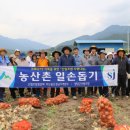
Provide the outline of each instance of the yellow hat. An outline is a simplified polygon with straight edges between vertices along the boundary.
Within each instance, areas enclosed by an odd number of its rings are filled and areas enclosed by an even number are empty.
[[[119,48],[117,52],[117,55],[120,51],[124,52],[124,55],[126,53],[124,49],[123,48]]]
[[[95,49],[97,52],[98,50],[98,48],[94,45],[92,45],[89,50],[92,51],[90,50]]]
[[[7,52],[4,48],[0,48],[0,52],[4,51],[6,54]]]

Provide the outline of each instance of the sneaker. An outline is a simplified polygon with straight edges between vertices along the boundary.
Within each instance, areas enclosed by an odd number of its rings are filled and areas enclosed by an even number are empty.
[[[111,95],[113,99],[115,96],[113,93],[112,95]]]
[[[126,96],[126,99],[130,98],[128,97],[130,96]]]
[[[77,97],[75,96],[72,97],[74,98],[72,99],[77,100]]]
[[[32,94],[32,97],[36,97],[36,94]]]
[[[119,97],[116,97],[116,100],[119,100]]]

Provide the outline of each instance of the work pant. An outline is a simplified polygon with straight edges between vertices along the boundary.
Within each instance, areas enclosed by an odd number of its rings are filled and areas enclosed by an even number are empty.
[[[19,93],[20,97],[24,97],[24,88],[19,88]]]
[[[88,87],[87,90],[87,95],[89,96],[98,94],[97,93],[97,87]]]
[[[99,94],[105,97],[108,97],[109,96],[109,92],[108,94],[109,90],[108,87],[101,87],[97,88],[99,89]]]
[[[10,88],[10,92],[13,99],[16,99],[16,92],[14,92],[18,89],[14,88]],[[19,93],[20,97],[24,97],[24,88],[19,88],[18,91],[19,89]]]
[[[128,81],[126,91],[126,95],[129,96],[130,96],[130,79],[128,79]]]
[[[14,99],[16,99],[16,93],[15,92],[16,88],[10,88],[11,97]]]
[[[76,96],[76,88],[71,88],[71,94],[72,96]],[[68,88],[64,88],[64,92],[66,96],[69,96],[69,92]]]
[[[56,89],[55,88],[51,88],[51,93],[50,91],[51,97],[54,97],[55,95],[55,90],[56,90],[56,95],[57,97],[60,93],[60,88],[56,88]]]
[[[82,94],[82,96],[85,96],[85,87],[79,87],[78,90],[78,94]]]
[[[119,93],[121,88],[121,94],[123,96],[127,95],[126,94],[126,75],[119,75],[118,78],[118,85],[115,90],[115,95],[118,96],[120,95]]]
[[[4,88],[0,88],[0,102],[3,101],[4,97],[4,93],[5,89]]]
[[[47,88],[44,88],[43,92],[43,96],[47,97]]]
[[[112,94],[115,94],[115,90],[117,86],[112,86],[111,89]]]

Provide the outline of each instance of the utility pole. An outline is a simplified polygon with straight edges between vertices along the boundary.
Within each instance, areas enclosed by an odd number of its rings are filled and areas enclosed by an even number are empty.
[[[130,43],[129,32],[129,27],[128,30],[127,36],[128,48],[128,55],[129,53],[130,44],[128,43]]]

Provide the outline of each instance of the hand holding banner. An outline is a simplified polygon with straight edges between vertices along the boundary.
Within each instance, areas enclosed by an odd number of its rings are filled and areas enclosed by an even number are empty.
[[[0,87],[4,87],[9,88],[9,87],[26,88],[42,88],[54,87],[58,88],[59,87],[89,87],[96,86],[94,87],[103,86],[117,86],[118,65],[105,65],[104,66],[100,66],[74,67],[21,67],[5,66],[1,66],[0,69]]]

